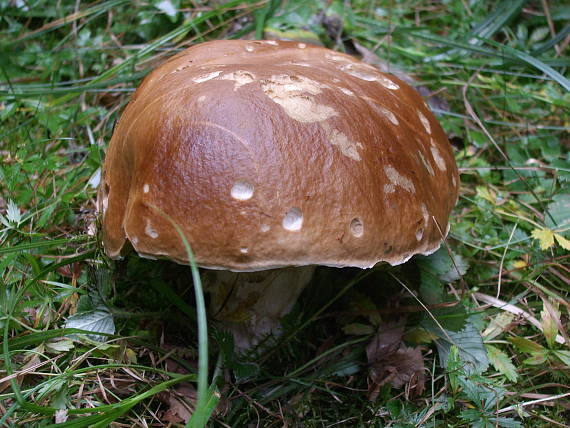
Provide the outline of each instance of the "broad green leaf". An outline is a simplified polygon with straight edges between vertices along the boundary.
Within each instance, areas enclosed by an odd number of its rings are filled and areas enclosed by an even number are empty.
[[[422,325],[427,328],[438,329],[438,323],[446,330],[459,331],[464,327],[467,316],[465,309],[462,304],[450,296],[444,293],[443,284],[438,276],[442,276],[450,280],[449,269],[453,269],[457,272],[450,259],[446,253],[433,259],[430,256],[421,260],[418,264],[420,268],[421,279],[420,288],[420,295],[423,301],[429,305],[436,305],[449,302],[449,306],[430,309],[430,313],[426,313]],[[445,257],[447,256],[449,264],[445,265]],[[434,317],[437,322],[433,321]]]
[[[75,328],[85,330],[95,333],[115,334],[115,327],[112,314],[109,311],[107,307],[103,305],[99,305],[96,309],[90,311],[77,314],[68,318],[65,324],[65,328]],[[97,334],[88,334],[87,337],[95,341],[105,341],[105,336]]]
[[[507,391],[503,388],[492,383],[484,377],[478,376],[464,377],[466,376],[459,376],[459,380],[462,388],[462,395],[473,403],[473,404],[477,409],[485,411],[495,411],[497,406],[505,396]]]
[[[480,333],[475,327],[472,321],[468,320],[464,329],[459,332],[435,330],[430,330],[440,337],[435,341],[438,349],[440,362],[443,367],[447,367],[448,358],[451,346],[453,345],[457,346],[461,362],[463,363],[463,371],[468,374],[481,373],[485,371],[489,366],[489,362]]]
[[[570,228],[570,194],[565,193],[556,195],[552,199],[554,200],[548,206],[548,215],[545,216],[545,223],[548,228],[556,230],[562,230]]]
[[[516,369],[508,355],[506,353],[492,345],[486,345],[487,354],[489,358],[490,362],[495,368],[498,371],[507,377],[511,382],[517,382],[517,373]]]
[[[528,40],[532,43],[536,43],[541,41],[548,36],[548,35],[550,31],[548,27],[547,26],[543,26],[535,29],[531,34]]]
[[[420,264],[421,274],[421,281],[419,289],[420,295],[424,303],[430,305],[440,303],[443,301],[444,292],[442,283],[436,275],[426,269],[422,269]]]
[[[417,261],[420,269],[428,271],[437,276],[441,281],[450,282],[457,280],[465,274],[468,268],[468,263],[460,256],[451,252],[451,258],[447,249],[442,247],[434,253],[426,257],[418,257]]]

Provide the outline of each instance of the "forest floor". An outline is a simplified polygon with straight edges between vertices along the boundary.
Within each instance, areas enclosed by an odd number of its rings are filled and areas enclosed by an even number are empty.
[[[162,1],[0,0],[0,343],[0,427],[202,426],[192,413],[210,417],[209,427],[330,427],[337,426],[410,427],[570,427],[570,156],[569,7],[561,1],[438,0],[370,1]],[[452,213],[449,237],[439,252],[390,269],[383,265],[373,270],[320,268],[290,315],[283,320],[283,337],[254,356],[236,356],[228,334],[209,328],[209,366],[199,361],[198,331],[205,323],[196,323],[193,281],[188,267],[130,256],[118,263],[106,259],[95,229],[95,203],[105,151],[118,117],[144,75],[171,55],[201,41],[239,38],[284,38],[319,44],[357,57],[409,80],[423,95],[450,138],[460,172],[460,198]],[[197,400],[199,376],[211,385]]]

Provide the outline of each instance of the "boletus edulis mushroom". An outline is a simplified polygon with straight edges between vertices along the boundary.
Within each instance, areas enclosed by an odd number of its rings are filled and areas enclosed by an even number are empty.
[[[370,268],[380,262],[402,264],[415,254],[430,254],[438,248],[448,231],[448,218],[458,196],[458,172],[448,138],[420,95],[408,84],[350,56],[310,44],[292,42],[232,40],[208,42],[191,47],[168,60],[144,79],[119,119],[107,151],[98,202],[102,218],[102,239],[107,256],[119,259],[130,246],[141,256],[189,263],[182,239],[165,214],[177,223],[189,241],[199,266],[209,270],[206,283],[211,296],[211,314],[233,332],[237,347],[247,348],[278,328],[280,317],[289,312],[317,266]]]

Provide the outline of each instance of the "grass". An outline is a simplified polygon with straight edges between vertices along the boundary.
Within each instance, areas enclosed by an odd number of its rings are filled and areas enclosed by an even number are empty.
[[[570,426],[570,359],[569,336],[570,248],[569,66],[569,13],[563,2],[545,1],[314,1],[167,2],[0,0],[0,310],[0,426],[185,426],[195,406],[212,414],[210,426],[354,426],[537,427]],[[105,258],[93,232],[97,177],[115,121],[142,77],[164,59],[183,48],[202,41],[264,34],[314,40],[340,51],[364,53],[367,61],[413,78],[450,136],[461,173],[461,196],[453,214],[450,238],[442,251],[391,270],[381,267],[371,271],[321,269],[283,325],[285,333],[276,345],[257,358],[236,358],[229,335],[209,328],[210,378],[204,370],[204,346],[199,347],[193,283],[189,268],[165,262],[151,262],[132,257],[114,265]],[[388,352],[373,352],[380,344]]]

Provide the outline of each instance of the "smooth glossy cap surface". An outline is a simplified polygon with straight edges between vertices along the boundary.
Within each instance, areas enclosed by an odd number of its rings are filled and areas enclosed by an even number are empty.
[[[437,250],[447,229],[448,217],[457,200],[459,180],[454,158],[447,136],[419,94],[407,84],[349,56],[307,43],[238,40],[209,42],[191,47],[167,61],[144,79],[119,120],[107,152],[99,197],[105,250],[111,258],[119,258],[127,240],[142,256],[171,258],[184,264],[188,259],[177,231],[153,206],[170,216],[185,232],[200,266],[241,271],[248,271],[309,264],[336,266],[370,267],[381,261],[399,265],[416,253],[427,254]]]

